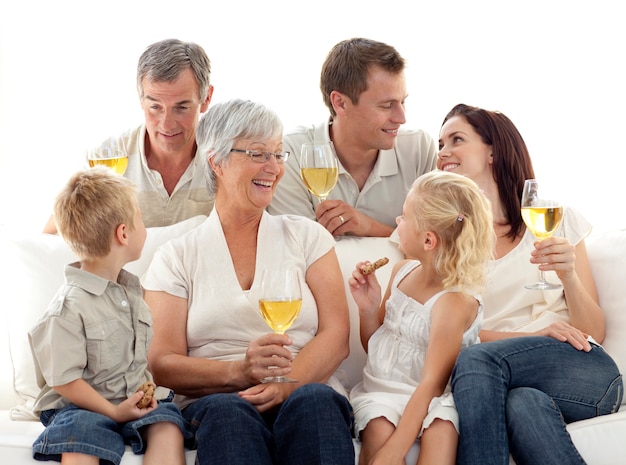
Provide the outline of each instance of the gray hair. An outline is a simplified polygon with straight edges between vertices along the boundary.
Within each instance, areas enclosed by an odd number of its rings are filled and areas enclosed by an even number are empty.
[[[208,162],[208,158],[213,158],[215,163],[219,165],[229,158],[232,149],[236,141],[242,139],[252,139],[263,141],[282,136],[283,126],[281,121],[276,113],[263,105],[249,100],[235,99],[213,105],[202,117],[196,130],[196,139],[201,160],[204,166],[209,194],[215,196],[217,189],[217,179],[215,173]]]
[[[209,92],[211,67],[209,59],[203,48],[192,42],[184,42],[177,39],[167,39],[148,46],[140,57],[137,66],[137,85],[141,99],[144,96],[142,82],[144,78],[158,82],[172,82],[186,69],[191,69],[198,85],[199,97],[202,102]]]

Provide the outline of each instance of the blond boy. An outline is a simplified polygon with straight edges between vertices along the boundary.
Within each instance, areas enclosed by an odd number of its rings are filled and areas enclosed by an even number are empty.
[[[65,282],[38,323],[28,332],[41,391],[35,403],[35,409],[46,428],[33,445],[33,457],[38,460],[56,460],[66,464],[120,463],[126,444],[131,444],[134,454],[145,453],[144,464],[184,465],[184,420],[174,403],[152,400],[146,408],[137,407],[145,392],[136,390],[146,381],[153,380],[147,366],[147,350],[152,335],[150,310],[144,301],[139,278],[121,268],[127,263],[139,259],[147,235],[138,204],[135,188],[130,181],[104,168],[93,168],[75,174],[57,197],[54,208],[54,216],[59,232],[80,260],[65,267]]]

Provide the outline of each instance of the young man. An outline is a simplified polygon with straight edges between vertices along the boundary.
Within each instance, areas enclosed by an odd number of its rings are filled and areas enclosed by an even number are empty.
[[[47,311],[28,334],[41,390],[34,406],[46,428],[33,445],[34,459],[98,465],[101,461],[118,465],[125,451],[125,445],[130,443],[135,453],[145,453],[145,462],[150,464],[185,465],[183,437],[190,437],[178,408],[171,402],[157,402],[154,396],[145,406],[143,399],[154,386],[147,387],[144,383],[153,381],[148,369],[147,352],[152,334],[150,309],[143,299],[143,290],[138,278],[121,268],[127,263],[139,259],[146,237],[146,232],[133,183],[105,168],[96,167],[74,175],[58,196],[53,210],[60,233],[80,261],[65,267],[66,282],[51,302]]]
[[[418,176],[435,168],[437,151],[434,139],[421,130],[401,130],[405,120],[404,102],[407,96],[404,68],[405,61],[394,48],[386,44],[363,38],[355,38],[340,42],[330,51],[322,68],[320,85],[325,103],[330,111],[330,119],[317,126],[298,128],[284,136],[284,149],[294,155],[287,161],[287,168],[268,211],[273,214],[299,214],[317,220],[334,235],[389,236],[394,229],[405,198],[413,182]],[[318,204],[317,198],[308,192],[300,176],[299,156],[302,144],[332,141],[339,164],[339,180],[327,200]]]
[[[208,109],[214,87],[210,83],[210,59],[199,45],[174,39],[169,39],[149,45],[139,59],[137,70],[137,87],[141,104],[145,117],[145,124],[111,140],[128,154],[128,166],[124,174],[138,187],[139,204],[147,227],[166,226],[200,214],[208,215],[213,208],[213,200],[207,192],[205,176],[196,154],[195,132],[201,115]],[[104,158],[108,156],[111,138],[94,152],[96,157]],[[56,233],[56,228],[52,217],[43,232]]]

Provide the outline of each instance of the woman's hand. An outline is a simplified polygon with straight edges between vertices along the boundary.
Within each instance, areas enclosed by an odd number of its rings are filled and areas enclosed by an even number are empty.
[[[559,278],[563,281],[575,276],[576,254],[575,246],[569,243],[566,238],[558,237],[551,237],[534,243],[535,249],[531,254],[531,263],[538,265],[540,270],[547,271],[556,271]]]
[[[252,341],[249,345],[241,365],[244,376],[248,380],[250,385],[256,385],[264,378],[270,376],[282,376],[290,374],[293,355],[286,347],[292,344],[291,340],[287,335],[271,334],[267,334]]]
[[[273,407],[281,404],[296,387],[301,385],[297,383],[261,383],[239,392],[239,396],[253,405],[258,411],[262,413],[269,410]]]
[[[567,342],[575,348],[587,352],[591,350],[591,345],[587,339],[588,335],[564,321],[562,322],[556,322],[545,328],[536,332],[536,335],[552,337],[553,338],[563,342]]]

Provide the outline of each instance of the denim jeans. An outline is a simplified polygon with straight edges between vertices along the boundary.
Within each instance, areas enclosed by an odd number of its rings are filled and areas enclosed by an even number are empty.
[[[590,352],[578,351],[569,344],[552,338],[535,336],[508,339],[478,344],[464,349],[459,355],[452,376],[452,388],[460,420],[460,430],[457,465],[509,465],[509,452],[518,465],[551,465],[584,464],[566,429],[566,423],[612,413],[619,409],[623,393],[622,378],[613,360],[600,346],[593,344]]]
[[[130,444],[135,454],[145,453],[146,444],[140,430],[144,427],[161,422],[172,422],[179,427],[188,441],[190,437],[189,429],[177,406],[172,403],[164,402],[159,402],[158,408],[138,419],[124,423],[118,423],[104,415],[80,408],[73,404],[57,409],[47,410],[41,413],[40,418],[46,428],[33,444],[33,457],[37,460],[46,461],[50,460],[61,461],[62,454],[72,452],[81,453],[99,457],[101,464],[119,465],[125,450],[125,445]]]
[[[232,464],[322,464],[353,465],[355,460],[351,433],[352,411],[348,400],[328,386],[321,384],[307,384],[297,389],[275,410],[261,415],[249,402],[242,399],[235,393],[225,393],[211,394],[197,400],[183,410],[183,415],[191,423],[197,444],[197,465],[217,464],[221,465]]]

